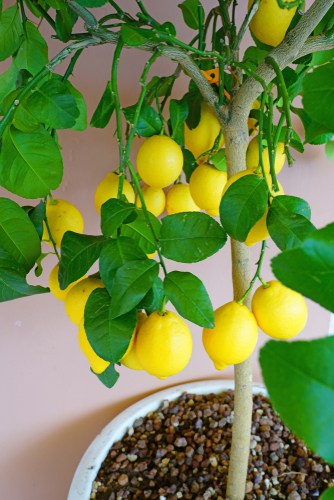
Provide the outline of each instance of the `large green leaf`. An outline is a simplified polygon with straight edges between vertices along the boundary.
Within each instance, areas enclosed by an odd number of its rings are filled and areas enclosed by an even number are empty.
[[[34,198],[45,197],[52,190],[56,189],[62,180],[63,170],[62,158],[58,146],[45,129],[41,127],[38,131],[31,133],[22,132],[10,126],[6,131],[3,137],[3,141],[0,165],[0,184],[10,191],[20,196],[27,198]]]
[[[297,291],[328,309],[334,312],[334,223],[312,233],[304,240],[300,246],[284,252],[280,254],[272,260],[272,269],[276,277],[285,285]]]
[[[67,231],[64,235],[61,242],[61,257],[59,265],[59,281],[61,289],[65,289],[71,283],[82,277],[91,267],[99,257],[102,248],[106,240],[103,236],[98,236],[82,234],[70,231]]]
[[[172,303],[180,315],[198,325],[208,328],[214,328],[214,314],[211,301],[204,285],[200,279],[191,273],[187,272],[172,271],[168,273],[164,281],[164,288],[166,296]]]
[[[237,179],[234,183],[229,186],[221,201],[220,208],[220,217],[222,224],[229,235],[234,239],[240,241],[245,241],[249,232],[255,224],[264,214],[266,210],[268,201],[268,189],[265,179],[258,176],[249,174]]]
[[[103,94],[93,115],[90,122],[91,127],[100,128],[104,128],[109,122],[115,108],[114,99],[112,95],[112,88],[111,81],[108,81],[105,89]]]
[[[121,200],[115,198],[111,198],[102,205],[101,210],[101,227],[102,233],[106,236],[112,236],[115,232],[123,223],[130,222],[134,221],[137,217],[136,208],[134,204],[128,203]]]
[[[101,6],[109,2],[107,1],[109,0],[76,0],[78,1],[76,2],[85,7],[92,8],[100,7]]]
[[[111,307],[110,314],[113,319],[124,314],[132,310],[145,296],[152,286],[159,273],[159,266],[157,262],[147,258],[146,260],[126,262],[123,266],[119,268],[116,272],[114,280],[114,284],[111,295]]]
[[[15,261],[19,266],[21,265],[27,273],[33,266],[41,252],[41,243],[35,228],[28,215],[20,206],[10,199],[4,198],[0,198],[0,248],[5,250]]]
[[[77,118],[79,117],[79,110],[76,103],[76,100],[68,89],[66,83],[54,78],[52,78],[46,82],[31,95],[27,101],[27,106],[31,113],[41,122],[52,128],[61,129],[71,128],[75,126]]]
[[[29,285],[26,281],[25,275],[20,274],[17,270],[0,267],[0,302],[2,302],[37,294],[48,293],[49,289],[44,287],[38,286]]]
[[[48,48],[47,44],[37,28],[36,28],[34,24],[27,20],[25,27],[25,35],[24,40],[19,49],[15,58],[15,64],[20,69],[25,69],[34,75],[46,65],[48,61]]]
[[[15,90],[16,86],[16,82],[18,75],[18,70],[14,62],[13,62],[6,71],[3,72],[0,76],[0,114],[4,114],[4,110],[2,109],[3,103],[4,98],[13,91]]]
[[[334,342],[334,336],[321,339],[288,343],[271,341],[267,343],[260,353],[260,362],[265,383],[268,389],[271,401],[288,427],[294,431],[317,454],[329,462],[334,464],[334,366],[333,362]]]
[[[304,80],[303,89],[303,103],[305,112],[314,120],[318,123],[328,128],[328,131],[334,133],[334,116],[331,104],[334,100],[334,62],[331,62],[325,65],[315,68],[314,71],[307,74]]]
[[[152,233],[152,228],[157,238],[159,238],[161,227],[160,221],[152,214],[148,212],[151,228],[148,224],[145,216],[143,210],[137,209],[138,216],[134,221],[122,226],[121,231],[121,235],[129,237],[136,241],[141,249],[147,254],[152,253],[156,251],[156,246],[154,237]]]
[[[213,218],[206,214],[198,212],[186,212],[178,214],[172,215],[163,218],[160,238],[161,248],[163,255],[168,258],[180,262],[189,263],[201,261],[216,253],[219,249],[223,247],[227,239],[226,232]]]
[[[22,42],[23,32],[18,6],[16,4],[3,11],[0,20],[0,61],[4,60],[16,52]]]
[[[122,236],[121,237],[107,241],[103,247],[100,255],[99,266],[101,278],[110,294],[114,286],[114,283],[116,272],[120,268],[126,263],[130,261],[144,261],[148,258],[145,253],[133,239]]]
[[[202,6],[199,0],[185,0],[177,6],[182,10],[183,18],[187,26],[195,30],[199,28],[200,19],[199,14],[199,9],[203,10],[202,11],[202,16],[204,19],[204,11]]]
[[[267,226],[271,237],[278,247],[282,250],[287,250],[299,246],[304,239],[316,228],[309,220],[310,211],[308,203],[298,197],[284,196],[274,197],[267,216]]]
[[[137,314],[135,310],[131,311],[124,315],[113,319],[110,316],[111,309],[110,306],[110,296],[106,289],[96,289],[90,295],[86,304],[84,324],[88,340],[96,353],[105,360],[115,363],[121,359],[127,350],[137,322]]]

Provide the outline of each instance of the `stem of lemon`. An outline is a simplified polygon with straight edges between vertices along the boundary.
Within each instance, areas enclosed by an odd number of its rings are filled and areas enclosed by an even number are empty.
[[[248,288],[241,298],[241,299],[237,301],[241,306],[248,295],[249,295],[252,290],[257,278],[263,283],[263,281],[260,277],[260,274],[266,248],[267,248],[266,242],[265,239],[262,243],[261,250],[258,262],[257,263],[257,268]]]

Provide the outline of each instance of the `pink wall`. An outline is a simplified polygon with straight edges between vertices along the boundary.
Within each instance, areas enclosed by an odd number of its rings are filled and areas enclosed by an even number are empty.
[[[77,344],[77,328],[68,320],[62,303],[49,294],[1,304],[0,379],[2,398],[0,472],[1,497],[13,500],[54,500],[65,499],[74,470],[82,454],[91,440],[108,421],[121,410],[147,393],[185,381],[232,376],[232,368],[221,374],[215,371],[201,345],[200,328],[191,324],[195,345],[193,357],[187,368],[180,374],[162,382],[144,373],[130,371],[122,366],[120,380],[114,389],[108,390],[90,372]],[[75,203],[84,215],[86,232],[96,235],[99,231],[99,221],[93,205],[94,189],[107,172],[117,166],[117,155],[113,129],[110,125],[106,130],[89,129],[80,133],[66,131],[60,134],[65,166],[64,184],[54,195],[65,198]],[[302,160],[296,153],[296,165],[291,169],[285,167],[280,177],[286,193],[303,197],[309,201],[313,210],[313,222],[320,227],[333,220],[334,204],[332,189],[334,182],[334,165],[326,160],[322,147],[308,147]],[[112,47],[91,48],[78,63],[72,82],[85,94],[90,116],[97,105],[110,71]],[[202,279],[209,290],[215,308],[232,298],[229,249],[227,245],[222,251],[206,261],[192,266],[192,271]],[[120,78],[124,105],[133,104],[138,90],[134,83],[147,56],[135,50],[126,54],[126,60],[121,65]],[[328,329],[329,313],[316,304],[309,303],[310,319],[301,339],[325,335]],[[175,2],[157,2],[150,0],[145,3],[160,18],[175,18],[180,15]],[[159,73],[167,75],[174,65],[164,59],[158,63]],[[45,260],[45,285],[48,273],[56,260],[51,256]],[[169,263],[168,269],[187,270],[188,266]],[[188,82],[183,78],[176,93],[180,96]],[[260,380],[256,354],[254,360],[255,379]],[[263,275],[269,279],[271,275],[267,258]],[[268,256],[278,253],[273,243],[269,245]],[[253,263],[257,260],[259,248],[252,249]],[[135,2],[122,0],[122,5],[131,6]],[[215,2],[207,0],[205,6],[213,6]],[[53,54],[58,50],[54,42]],[[9,195],[2,189],[1,196]],[[260,345],[266,339],[261,335]],[[175,24],[182,26],[179,18]]]

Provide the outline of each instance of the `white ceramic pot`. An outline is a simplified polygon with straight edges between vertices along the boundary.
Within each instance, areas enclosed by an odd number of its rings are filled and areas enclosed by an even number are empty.
[[[184,392],[199,394],[219,393],[226,390],[234,389],[234,381],[226,380],[208,380],[199,382],[191,382],[175,386],[155,393],[147,397],[132,405],[123,411],[110,422],[93,441],[84,454],[78,466],[72,481],[67,500],[89,500],[93,482],[102,463],[106,457],[113,443],[121,439],[132,425],[137,418],[146,416],[150,412],[157,410],[164,400],[172,401],[176,399]],[[253,385],[253,394],[261,393],[266,394],[265,388],[261,385]]]

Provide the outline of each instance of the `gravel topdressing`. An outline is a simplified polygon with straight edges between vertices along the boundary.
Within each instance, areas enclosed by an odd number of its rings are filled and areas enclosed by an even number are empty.
[[[225,493],[233,416],[233,391],[227,391],[219,395],[202,395],[184,394],[172,402],[165,401],[158,410],[136,420],[122,440],[114,443],[100,469],[93,485],[90,500],[145,499],[174,500],[181,498],[199,500],[215,499],[220,500],[225,499]],[[328,484],[334,484],[334,467],[330,466],[309,451],[301,441],[296,438],[282,422],[271,406],[269,400],[261,395],[253,395],[253,420],[246,499],[263,500],[269,498],[293,500],[318,498]]]

